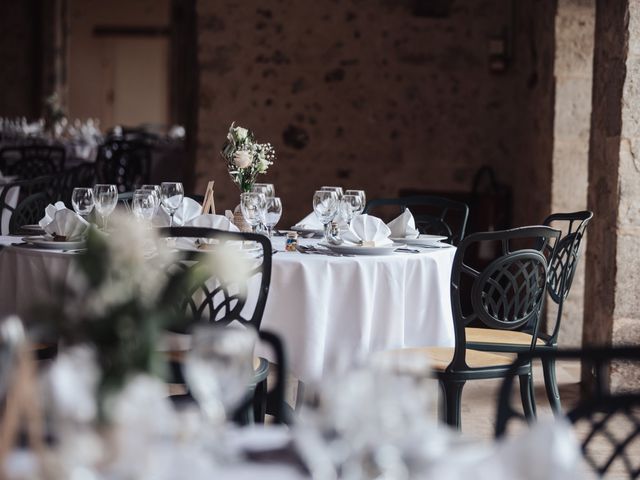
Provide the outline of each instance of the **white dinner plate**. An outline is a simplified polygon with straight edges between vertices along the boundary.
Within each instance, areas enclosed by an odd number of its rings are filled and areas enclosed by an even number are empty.
[[[26,225],[22,225],[19,229],[28,232],[38,233],[42,233],[45,231],[37,224],[30,224]]]
[[[324,235],[324,231],[321,229],[311,229],[293,225],[289,230],[294,231],[300,233],[304,235],[305,234]]]
[[[424,245],[439,245],[441,241],[448,239],[446,236],[432,235],[426,234],[422,234],[415,238],[389,238],[395,242],[402,242],[408,245],[413,245],[417,246]]]
[[[86,243],[85,240],[75,241],[56,241],[48,237],[42,236],[29,236],[23,238],[23,241],[39,248],[54,250],[61,250],[82,249],[86,247]]]
[[[199,248],[195,240],[188,238],[178,238],[175,243],[174,248],[185,251],[195,251],[200,252],[215,251],[217,247],[216,243]],[[262,253],[262,247],[259,243],[252,241],[243,241],[241,247],[239,242],[228,243],[226,246],[232,250],[236,250],[243,253],[251,255],[258,255]]]
[[[391,255],[396,249],[404,247],[406,245],[395,243],[388,246],[368,247],[353,245],[342,244],[340,245],[331,245],[324,242],[318,244],[337,253],[352,255]]]

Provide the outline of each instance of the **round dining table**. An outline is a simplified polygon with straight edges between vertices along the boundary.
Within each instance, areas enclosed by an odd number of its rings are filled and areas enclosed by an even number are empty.
[[[261,328],[279,334],[285,346],[290,374],[304,382],[313,382],[366,359],[371,353],[393,348],[427,346],[454,346],[453,323],[450,302],[450,276],[455,248],[421,248],[406,252],[395,252],[389,255],[374,255],[342,256],[284,251],[284,237],[273,237],[272,242],[274,250],[270,288]],[[17,313],[27,324],[37,320],[34,305],[53,297],[60,282],[70,282],[74,274],[74,258],[78,251],[45,250],[27,246],[16,236],[0,236],[0,316]],[[318,240],[301,238],[300,245],[316,245]],[[271,352],[264,350],[259,355],[271,359]]]

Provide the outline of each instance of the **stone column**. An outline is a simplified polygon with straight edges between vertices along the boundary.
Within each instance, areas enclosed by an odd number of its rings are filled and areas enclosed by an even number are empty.
[[[595,37],[593,103],[589,158],[589,182],[588,205],[596,213],[589,232],[587,256],[585,315],[583,338],[585,345],[609,345],[640,344],[640,2],[633,0],[608,1],[597,0]],[[631,385],[640,386],[640,369],[613,365],[609,377],[611,388],[617,390]],[[583,372],[583,379],[588,381],[588,372]]]
[[[558,0],[555,26],[555,42],[556,48],[554,68],[555,80],[555,101],[552,172],[551,213],[580,211],[587,208],[589,138],[591,106],[594,38],[595,0]],[[562,347],[579,347],[582,342],[585,262],[584,255],[586,244],[582,243],[582,256],[572,284],[572,290],[564,305],[559,341]],[[548,321],[550,326],[555,325],[557,310],[555,303],[548,302]]]

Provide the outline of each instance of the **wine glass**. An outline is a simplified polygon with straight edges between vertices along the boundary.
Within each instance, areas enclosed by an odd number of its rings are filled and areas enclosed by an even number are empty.
[[[92,188],[80,187],[73,189],[71,199],[72,205],[75,212],[79,215],[84,218],[88,216],[92,211],[95,205],[94,198],[94,193]]]
[[[355,215],[359,213],[362,209],[362,199],[359,195],[355,195],[345,194],[342,198],[340,202],[340,209],[343,219],[349,224]]]
[[[282,205],[281,201],[279,197],[274,197],[266,199],[266,207],[265,224],[267,228],[269,237],[273,236],[272,235],[272,230],[281,218],[282,212]]]
[[[149,184],[145,184],[140,187],[141,190],[149,190],[153,192],[155,197],[156,204],[154,212],[154,216],[156,214],[160,206],[161,198],[161,190],[159,185]]]
[[[320,190],[323,191],[334,191],[338,197],[338,201],[340,201],[343,195],[343,191],[342,187],[334,186],[322,186]]]
[[[325,239],[329,242],[330,226],[331,223],[338,213],[339,200],[336,191],[330,190],[319,190],[314,193],[313,204],[314,212],[324,226],[324,231]]]
[[[265,197],[270,198],[274,197],[275,195],[275,189],[273,184],[267,183],[255,183],[252,189],[252,191],[257,191],[265,194]]]
[[[173,227],[173,218],[175,213],[182,203],[184,196],[184,191],[182,183],[178,182],[163,182],[161,185],[161,193],[160,197],[162,205],[170,216],[170,227]]]
[[[345,195],[356,195],[361,197],[361,205],[360,209],[355,213],[357,214],[361,214],[364,210],[366,206],[366,198],[365,191],[363,190],[355,190],[349,189],[351,190],[346,190]]]
[[[194,327],[191,338],[191,348],[186,356],[185,367],[186,380],[191,392],[198,403],[207,421],[214,425],[219,425],[224,422],[226,415],[248,395],[248,385],[253,375],[253,352],[257,338],[256,330],[250,329],[218,326],[214,324],[207,324]]]
[[[108,226],[108,218],[114,210],[118,201],[118,193],[116,185],[112,184],[98,184],[94,186],[93,192],[95,201],[95,209],[102,219],[104,229],[106,230]]]
[[[255,233],[259,224],[264,221],[265,217],[266,202],[266,198],[263,193],[253,192],[245,192],[241,194],[241,208],[242,214],[246,222],[252,227],[252,231]]]
[[[152,190],[139,189],[134,191],[132,202],[132,208],[134,216],[139,220],[150,222],[157,208],[155,192]]]

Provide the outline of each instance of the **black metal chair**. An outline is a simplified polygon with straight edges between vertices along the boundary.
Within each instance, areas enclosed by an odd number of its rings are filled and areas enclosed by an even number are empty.
[[[271,277],[272,253],[270,240],[263,235],[248,233],[229,232],[205,228],[184,227],[158,228],[159,236],[170,238],[204,238],[214,240],[223,245],[228,242],[249,241],[255,242],[261,247],[261,254],[252,265],[245,278],[229,280],[218,276],[206,276],[205,281],[194,285],[190,291],[185,291],[181,296],[184,300],[177,306],[176,317],[186,319],[186,323],[174,326],[172,330],[185,334],[191,325],[201,322],[211,322],[225,327],[234,322],[259,332],[268,294]],[[266,381],[269,369],[268,361],[260,358],[256,367],[251,389],[255,389],[255,412],[262,412],[267,404],[266,391]],[[173,268],[191,269],[196,274],[202,268],[207,269],[207,251],[185,252]],[[178,383],[184,383],[179,361],[172,370]],[[251,304],[247,303],[250,291],[256,293]]]
[[[415,220],[417,229],[422,233],[446,236],[449,243],[456,245],[464,238],[469,212],[469,208],[465,203],[459,202],[436,196],[421,195],[397,198],[377,199],[369,201],[363,212],[370,214],[375,210],[388,206],[399,207],[400,212],[404,212],[406,208],[410,208]]]
[[[569,293],[578,263],[581,243],[589,222],[593,218],[593,213],[589,211],[553,214],[544,220],[544,225],[551,226],[561,226],[564,233],[557,245],[555,253],[549,264],[549,275],[547,285],[547,290],[552,301],[558,305],[555,324],[549,333],[538,332],[534,350],[538,351],[549,350],[556,350],[558,345],[558,337],[563,311],[563,305]],[[474,327],[466,328],[467,347],[485,351],[517,353],[529,352],[534,332],[533,325],[524,325],[516,331],[497,331]],[[555,362],[552,357],[544,357],[542,362],[545,387],[549,401],[555,413],[561,413],[561,405],[556,376]]]
[[[37,224],[44,215],[45,210],[50,202],[50,196],[45,192],[39,192],[28,196],[18,203],[10,218],[9,225],[9,235],[19,235],[23,226]]]
[[[33,145],[31,146],[25,146],[7,147],[0,149],[0,171],[5,175],[9,175],[16,176],[20,179],[30,179],[42,176],[58,174],[63,171],[65,162],[65,151],[63,147],[55,146]]]
[[[101,183],[116,184],[119,193],[135,190],[136,185],[141,185],[149,182],[151,163],[151,152],[149,146],[140,142],[121,140],[113,140],[105,143],[100,147],[96,163],[97,177]]]
[[[537,327],[544,302],[547,277],[547,259],[545,252],[549,244],[555,244],[561,232],[544,226],[534,226],[502,231],[472,234],[459,243],[453,263],[450,288],[455,338],[455,348],[437,347],[407,348],[383,353],[388,359],[402,368],[402,363],[397,356],[405,353],[409,355],[421,354],[428,357],[443,390],[445,419],[449,425],[461,428],[460,408],[462,391],[466,381],[504,377],[510,370],[512,357],[489,352],[472,350],[467,347],[465,329],[472,321],[479,321],[495,330],[510,330],[529,323]],[[534,417],[530,362],[521,365],[517,372],[520,379],[522,404],[528,416]],[[468,263],[473,256],[473,250],[484,242],[498,242],[501,247],[501,255],[484,267]],[[466,309],[464,299],[469,299],[470,307]],[[537,339],[535,330],[532,343]]]
[[[0,193],[0,234],[5,235],[11,234],[12,219],[15,212],[24,208],[25,217],[28,211],[32,212],[34,205],[28,206],[21,206],[21,204],[34,195],[40,193],[44,193],[51,202],[55,198],[51,193],[56,191],[54,177],[46,176],[27,180],[22,180],[8,183],[2,186]],[[19,217],[13,220],[13,225],[24,225],[30,223],[37,223],[44,213],[44,208],[42,214],[38,219],[31,217],[34,221],[23,223],[24,218],[21,212]],[[18,198],[14,205],[12,201],[12,197],[17,194]],[[29,203],[37,201],[32,197]],[[38,202],[45,197],[40,195]],[[2,224],[6,224],[8,228],[3,228]],[[9,221],[1,221],[8,217]]]
[[[640,347],[595,348],[580,350],[545,350],[522,355],[513,363],[511,375],[507,376],[501,385],[497,409],[495,434],[498,439],[506,434],[508,426],[515,420],[524,418],[511,404],[511,393],[513,386],[513,375],[525,364],[529,363],[534,359],[539,359],[543,362],[562,360],[581,360],[586,365],[593,376],[593,391],[583,394],[582,398],[566,415],[569,421],[576,426],[576,431],[580,436],[581,446],[584,458],[598,476],[605,476],[614,468],[624,470],[628,478],[640,478],[640,453],[638,447],[640,440],[640,388],[611,393],[608,388],[607,373],[612,362],[622,362],[640,369]],[[622,422],[627,427],[619,429]]]

